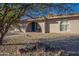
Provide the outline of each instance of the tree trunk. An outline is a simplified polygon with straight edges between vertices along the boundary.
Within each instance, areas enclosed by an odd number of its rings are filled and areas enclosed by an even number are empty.
[[[1,34],[0,41],[0,45],[2,45],[2,43],[4,36],[5,35]]]
[[[1,33],[0,41],[0,45],[2,45],[3,41],[2,43],[4,37],[8,31],[8,30],[10,27],[10,25],[7,25],[3,33]]]

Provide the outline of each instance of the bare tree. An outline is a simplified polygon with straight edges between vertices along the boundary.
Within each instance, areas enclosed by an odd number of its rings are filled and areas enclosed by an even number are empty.
[[[26,9],[26,7],[25,9],[23,5],[15,4],[3,4],[1,5],[0,14],[0,44],[2,44],[2,41],[5,35],[8,31],[8,30],[12,24],[17,23],[19,23],[20,20],[19,20],[21,16],[22,16]],[[30,6],[30,5],[31,4],[27,5]]]

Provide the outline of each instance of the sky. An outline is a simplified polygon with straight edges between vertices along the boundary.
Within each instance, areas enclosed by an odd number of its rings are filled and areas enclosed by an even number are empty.
[[[72,6],[72,7],[74,11],[74,13],[77,12],[79,12],[79,3],[75,3],[71,4],[75,6]]]
[[[47,16],[49,14],[56,14],[55,10],[54,13],[52,8],[50,9],[46,9],[45,11],[41,12],[40,13],[37,9],[37,12],[34,12],[29,10],[29,14],[33,16]],[[72,13],[79,13],[79,3],[71,3],[70,6],[72,10],[73,11],[68,12],[69,14]],[[23,15],[22,19],[25,19],[30,17],[24,16]],[[36,9],[35,8],[35,10],[36,10]],[[46,12],[46,10],[47,10],[47,11]],[[48,10],[49,10],[49,11],[48,12]]]

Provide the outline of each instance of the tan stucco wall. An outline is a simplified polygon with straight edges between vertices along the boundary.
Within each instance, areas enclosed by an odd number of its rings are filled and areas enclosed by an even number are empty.
[[[40,25],[42,32],[43,33],[62,33],[64,32],[60,31],[60,24],[61,20],[62,20],[64,19],[58,20],[59,19],[55,20],[51,20],[43,21],[38,21],[36,22]],[[66,19],[69,21],[70,25],[69,31],[66,32],[70,33],[79,33],[79,19],[73,19],[75,20]],[[31,24],[30,23],[32,22],[28,22],[24,24],[21,26],[23,32],[31,32]]]
[[[73,33],[79,33],[79,19],[75,19],[73,20],[69,20],[70,24],[70,31],[68,32]]]
[[[47,20],[49,21],[45,21],[47,22],[46,25],[46,31],[49,33],[56,33],[60,31],[60,24],[58,20],[54,21],[55,20]],[[49,30],[49,31],[48,32],[48,30]]]
[[[60,19],[62,20],[50,20],[46,21],[46,25],[45,23],[46,27],[46,32],[51,33],[79,33],[79,29],[78,24],[79,26],[79,20],[77,19],[72,20],[68,19],[66,20],[68,20],[70,24],[69,29],[68,31],[60,31],[60,22],[65,19]]]
[[[27,22],[29,23],[26,23],[26,27],[25,31],[27,32],[31,32],[31,27],[32,29],[31,24],[31,22]]]

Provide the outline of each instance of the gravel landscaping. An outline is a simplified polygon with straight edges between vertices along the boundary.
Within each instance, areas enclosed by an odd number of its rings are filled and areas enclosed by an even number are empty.
[[[17,51],[22,48],[26,47],[26,45],[30,43],[34,43],[41,42],[51,46],[55,49],[59,49],[56,51],[56,50],[52,52],[53,51],[44,52],[43,50],[43,53],[41,55],[47,55],[45,54],[50,55],[55,55],[55,54],[59,52],[57,51],[63,50],[65,54],[63,55],[79,55],[79,35],[78,34],[74,34],[62,33],[49,33],[45,34],[39,33],[22,33],[17,32],[13,33],[8,33],[5,37],[3,41],[3,45],[0,46],[0,55],[22,55],[17,52]],[[23,55],[40,55],[38,52],[39,51],[34,51],[36,52],[30,52],[26,54]]]

